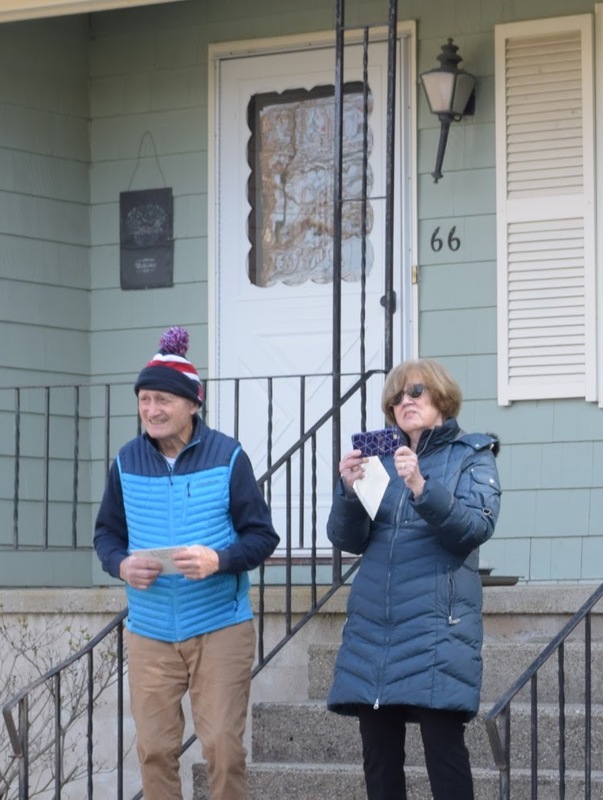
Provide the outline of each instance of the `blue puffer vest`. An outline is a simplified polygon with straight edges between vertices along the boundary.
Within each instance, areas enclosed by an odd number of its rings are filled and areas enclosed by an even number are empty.
[[[180,545],[201,544],[217,549],[228,547],[237,537],[230,520],[229,509],[230,476],[234,460],[240,449],[238,442],[216,431],[207,430],[202,447],[195,447],[195,440],[184,449],[171,470],[163,457],[145,437],[139,437],[122,448],[117,459],[128,528],[129,550]],[[127,586],[128,612],[127,628],[137,634],[170,642],[180,641],[250,619],[253,615],[248,595],[249,583],[247,573],[239,574],[216,574],[199,581],[190,580],[181,575],[160,575],[147,590],[138,590]]]
[[[450,420],[432,431],[418,447],[420,469],[426,480],[423,494],[417,502],[396,473],[392,455],[381,459],[391,479],[373,522],[356,497],[345,494],[341,481],[337,488],[327,528],[330,540],[344,551],[364,554],[352,586],[348,604],[348,614],[327,707],[342,714],[356,714],[358,704],[383,705],[395,704],[461,711],[470,719],[478,710],[482,668],[482,591],[478,568],[478,547],[492,535],[500,504],[500,488],[493,450],[496,441],[491,435],[463,434],[455,420]]]

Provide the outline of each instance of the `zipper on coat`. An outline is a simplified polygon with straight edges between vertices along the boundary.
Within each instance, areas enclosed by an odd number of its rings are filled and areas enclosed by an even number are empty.
[[[448,599],[448,625],[455,625],[461,622],[460,617],[455,617],[453,612],[455,588],[454,578],[452,570],[449,567],[448,572],[448,590],[449,594]]]
[[[238,574],[237,572],[235,586],[235,590],[234,607],[236,613],[239,607],[239,593],[241,577],[239,572]]]
[[[377,687],[378,694],[373,707],[377,711],[380,703],[380,691],[382,686],[384,670],[390,645],[391,605],[390,601],[392,577],[392,564],[395,544],[398,534],[400,526],[400,518],[405,496],[411,492],[405,487],[396,511],[394,533],[391,538],[386,579],[385,599],[386,605],[387,634],[384,643],[383,655],[378,674]]]

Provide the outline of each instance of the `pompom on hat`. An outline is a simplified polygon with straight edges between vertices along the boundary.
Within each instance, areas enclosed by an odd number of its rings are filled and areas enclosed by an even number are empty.
[[[168,329],[162,334],[159,344],[159,350],[141,371],[134,386],[134,390],[137,396],[141,389],[166,392],[189,399],[199,405],[203,404],[203,392],[199,376],[193,364],[185,358],[189,343],[189,335],[186,329],[176,326]]]

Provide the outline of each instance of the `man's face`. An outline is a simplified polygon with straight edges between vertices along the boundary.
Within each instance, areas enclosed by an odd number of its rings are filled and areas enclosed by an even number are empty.
[[[188,399],[167,392],[143,389],[138,393],[138,405],[140,417],[146,431],[151,437],[160,441],[171,440],[186,442],[190,439],[193,424],[192,420],[198,409],[198,405]]]

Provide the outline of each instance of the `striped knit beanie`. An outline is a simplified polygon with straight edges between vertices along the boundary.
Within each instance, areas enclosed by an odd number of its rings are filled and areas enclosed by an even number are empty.
[[[142,388],[157,391],[163,391],[192,400],[200,406],[203,401],[203,392],[199,376],[193,364],[185,358],[189,343],[189,335],[185,328],[177,326],[168,329],[162,334],[159,344],[159,350],[141,371],[134,386],[136,396]]]

